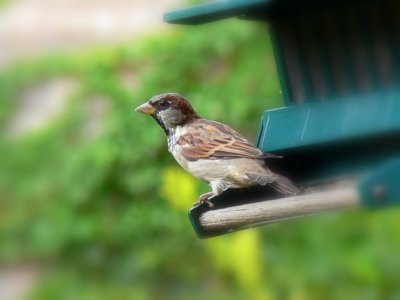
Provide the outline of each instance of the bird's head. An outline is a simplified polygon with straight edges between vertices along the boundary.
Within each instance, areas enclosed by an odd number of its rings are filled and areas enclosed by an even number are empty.
[[[193,120],[200,118],[198,114],[194,110],[189,102],[182,96],[176,93],[165,93],[153,97],[147,102],[139,106],[134,110],[144,113],[153,117],[164,130],[168,136],[177,126],[181,126]]]

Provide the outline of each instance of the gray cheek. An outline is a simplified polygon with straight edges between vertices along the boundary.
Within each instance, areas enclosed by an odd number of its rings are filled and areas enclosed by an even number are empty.
[[[170,117],[170,122],[176,125],[182,124],[184,117],[182,113],[180,111],[172,110],[169,115]]]
[[[171,110],[167,111],[161,111],[157,114],[159,118],[166,126],[171,127],[177,125],[181,125],[184,120],[184,116],[181,112],[174,110]]]

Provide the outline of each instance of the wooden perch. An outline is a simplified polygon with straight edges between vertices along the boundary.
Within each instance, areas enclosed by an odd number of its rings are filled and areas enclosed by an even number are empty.
[[[201,228],[204,232],[222,232],[233,231],[288,219],[302,217],[310,215],[329,211],[345,209],[360,205],[360,199],[356,185],[333,187],[332,189],[317,192],[313,191],[308,191],[301,195],[290,197],[264,201],[211,210],[206,211],[200,215],[198,221]]]

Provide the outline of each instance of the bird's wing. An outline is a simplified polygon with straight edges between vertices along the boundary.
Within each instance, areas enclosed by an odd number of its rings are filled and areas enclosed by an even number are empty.
[[[199,159],[212,158],[261,158],[265,157],[263,152],[255,147],[246,139],[230,127],[221,123],[213,121],[201,119],[188,126],[188,132],[180,137],[175,145],[180,147],[180,152],[187,160],[194,161]]]

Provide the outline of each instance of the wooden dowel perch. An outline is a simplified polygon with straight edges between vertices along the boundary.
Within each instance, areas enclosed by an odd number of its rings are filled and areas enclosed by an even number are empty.
[[[207,211],[200,215],[199,220],[200,225],[204,231],[236,230],[279,221],[291,218],[296,218],[329,211],[345,209],[360,205],[360,198],[356,186],[339,187],[326,191],[310,192],[297,196],[246,204],[226,208],[211,210]]]

